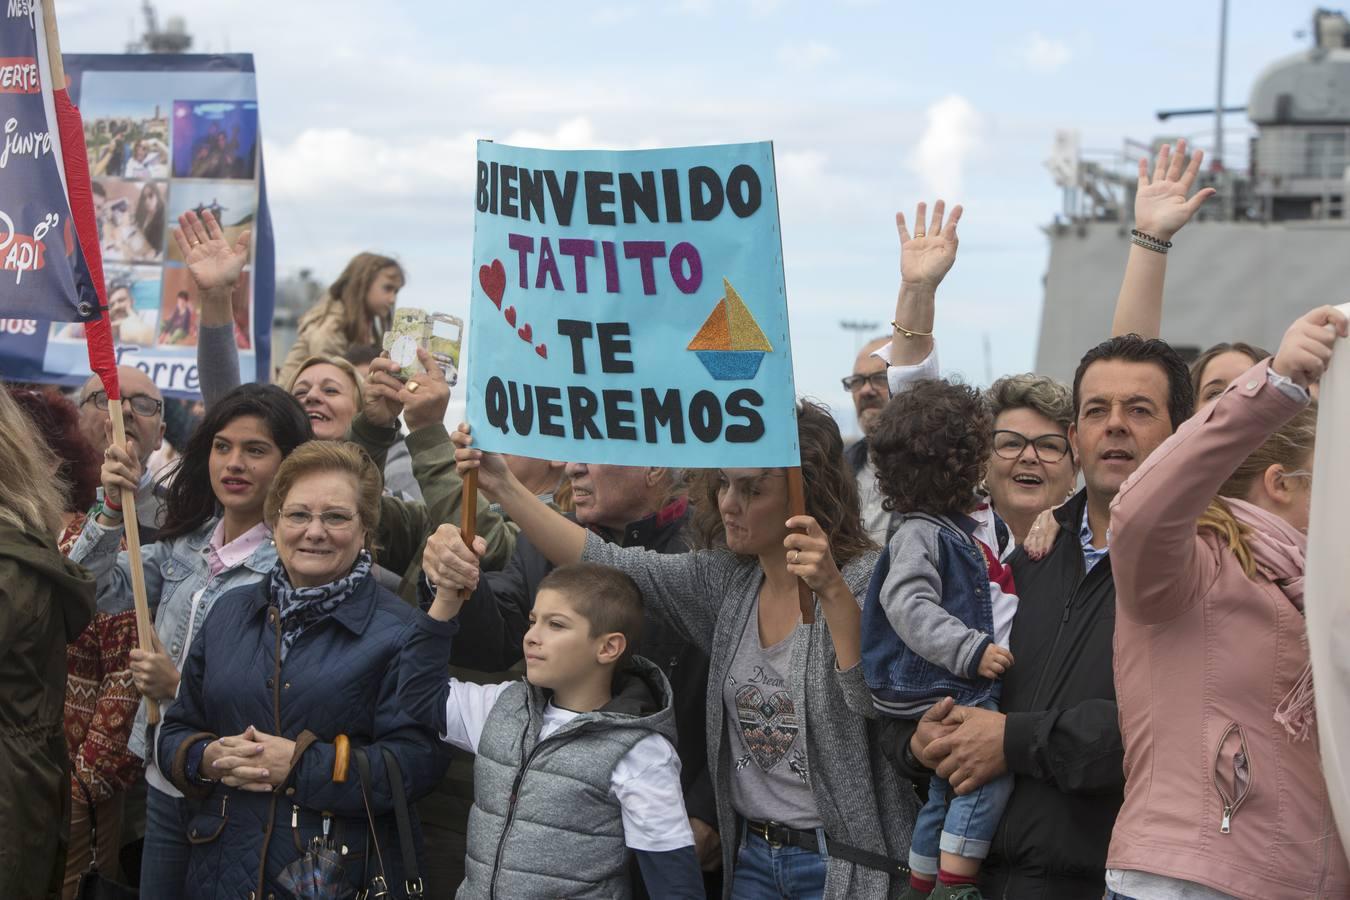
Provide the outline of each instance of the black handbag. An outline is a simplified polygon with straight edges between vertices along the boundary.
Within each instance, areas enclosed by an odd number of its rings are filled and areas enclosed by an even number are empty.
[[[363,873],[362,888],[357,894],[357,900],[379,900],[401,896],[410,900],[421,900],[425,891],[419,872],[409,810],[400,767],[395,756],[386,748],[381,748],[391,791],[405,879],[403,895],[391,893],[387,882],[381,849],[377,835],[376,820],[371,810],[369,789],[373,778],[365,748],[358,748],[354,752],[368,824],[368,839],[365,860],[367,871]],[[374,875],[370,877],[369,866],[373,854],[378,869]]]
[[[98,837],[96,809],[88,789],[78,777],[74,775],[74,779],[80,788],[89,812],[90,830],[90,857],[89,868],[81,875],[76,894],[76,900],[136,900],[139,896],[139,890],[122,884],[102,875],[98,868]]]

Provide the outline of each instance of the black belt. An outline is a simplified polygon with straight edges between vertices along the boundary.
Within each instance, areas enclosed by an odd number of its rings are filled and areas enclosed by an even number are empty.
[[[910,870],[907,864],[896,861],[886,856],[838,842],[826,835],[826,851],[829,856],[895,876],[909,878]],[[816,831],[795,828],[774,822],[759,822],[746,820],[747,831],[762,838],[772,847],[790,846],[819,853],[819,844]]]

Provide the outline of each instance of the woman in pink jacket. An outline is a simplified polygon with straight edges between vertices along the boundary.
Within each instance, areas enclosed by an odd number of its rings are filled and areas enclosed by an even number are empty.
[[[1108,896],[1125,900],[1251,898],[1267,900],[1350,897],[1350,871],[1334,825],[1319,762],[1302,596],[1315,420],[1306,389],[1320,378],[1337,337],[1347,335],[1346,317],[1324,306],[1292,324],[1273,360],[1257,363],[1160,446],[1123,485],[1111,509],[1111,551],[1117,591],[1114,672],[1125,751],[1126,798],[1114,828],[1108,859]]]

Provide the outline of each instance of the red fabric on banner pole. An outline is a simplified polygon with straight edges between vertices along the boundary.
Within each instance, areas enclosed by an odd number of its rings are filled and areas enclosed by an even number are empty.
[[[84,323],[84,331],[87,341],[91,370],[100,376],[108,397],[113,401],[120,398],[116,361],[108,312],[104,278],[82,120],[65,87],[53,90],[69,203],[77,236],[99,300],[99,318]]]

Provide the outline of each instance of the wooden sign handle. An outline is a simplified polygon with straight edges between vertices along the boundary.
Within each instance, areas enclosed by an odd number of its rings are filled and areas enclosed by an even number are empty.
[[[802,516],[806,515],[804,486],[801,467],[791,467],[786,470],[790,516]],[[805,581],[799,580],[799,601],[802,621],[806,624],[813,624],[815,620],[815,607],[814,594]],[[796,529],[794,533],[805,534],[804,529]]]
[[[132,586],[139,649],[146,652],[154,652],[153,624],[149,614],[135,498],[134,493],[122,498],[124,524]],[[126,432],[121,401],[109,400],[108,409],[113,428],[113,441],[120,449],[127,450]],[[146,697],[148,724],[157,724],[160,719],[158,702]]]
[[[462,514],[461,519],[461,537],[472,552],[472,546],[476,533],[476,526],[478,491],[478,470],[472,469],[463,476],[463,483],[461,505]],[[462,591],[463,597],[466,602],[472,591]]]

